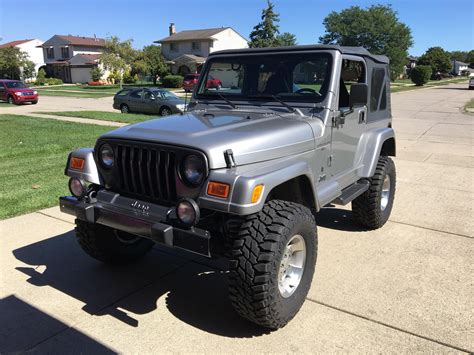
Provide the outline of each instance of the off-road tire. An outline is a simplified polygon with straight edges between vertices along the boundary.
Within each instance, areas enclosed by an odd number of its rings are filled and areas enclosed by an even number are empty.
[[[352,210],[355,221],[364,227],[370,229],[377,229],[383,226],[389,218],[393,205],[396,186],[396,173],[395,166],[391,158],[384,156],[380,156],[374,175],[370,180],[370,185],[368,190],[352,201]],[[388,203],[383,211],[381,207],[382,189],[384,180],[387,173],[390,178],[390,191]]]
[[[316,223],[314,217],[309,209],[299,204],[278,200],[272,200],[265,204],[260,212],[246,217],[243,221],[237,234],[233,236],[232,255],[230,260],[229,285],[229,297],[234,308],[241,316],[261,326],[273,329],[284,327],[296,314],[305,300],[310,287],[314,272],[317,253],[317,240]],[[289,240],[296,234],[302,235],[306,245],[306,260],[301,280],[295,291],[287,298],[283,297],[278,286],[278,279],[279,269],[285,248]]]
[[[152,247],[154,243],[150,240],[143,238],[135,238],[135,236],[121,232],[122,235],[129,236],[132,242],[128,243],[121,241],[118,237],[116,230],[105,226],[86,222],[76,219],[76,226],[75,230],[78,243],[85,252],[92,257],[102,262],[112,264],[125,264],[135,261],[147,253]]]

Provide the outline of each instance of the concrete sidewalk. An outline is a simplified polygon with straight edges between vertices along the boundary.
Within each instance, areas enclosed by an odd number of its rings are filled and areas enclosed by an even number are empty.
[[[319,352],[474,352],[474,267],[472,261],[474,253],[474,187],[474,116],[461,113],[460,109],[474,94],[466,89],[466,85],[450,85],[433,89],[400,93],[392,96],[394,125],[397,135],[397,192],[392,218],[381,230],[363,232],[352,223],[350,209],[327,208],[318,215],[319,252],[315,277],[306,303],[295,319],[287,327],[275,332],[267,332],[239,318],[228,303],[225,276],[218,264],[157,247],[141,262],[132,266],[116,267],[105,266],[86,256],[75,243],[73,231],[73,219],[53,208],[6,220],[0,222],[0,353],[12,351],[55,352],[120,352],[135,353],[180,352],[184,353],[225,352],[279,353],[298,352],[312,353]]]

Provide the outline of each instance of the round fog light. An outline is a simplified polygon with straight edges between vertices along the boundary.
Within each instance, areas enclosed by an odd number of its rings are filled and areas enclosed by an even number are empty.
[[[190,199],[183,199],[178,202],[176,209],[176,214],[179,220],[184,224],[191,226],[197,224],[199,220],[200,215],[198,206],[194,200]]]
[[[87,187],[85,182],[79,178],[73,177],[69,180],[69,189],[72,194],[76,197],[80,198],[85,196],[87,191]]]

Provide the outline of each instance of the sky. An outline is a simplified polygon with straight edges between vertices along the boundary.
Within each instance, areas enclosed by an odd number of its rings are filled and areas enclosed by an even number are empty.
[[[140,48],[168,35],[169,22],[175,22],[177,30],[223,27],[230,26],[247,38],[253,27],[260,21],[261,11],[266,5],[266,0],[128,0],[83,0],[79,1],[31,0],[21,6],[10,0],[0,0],[0,43],[21,39],[36,38],[46,41],[55,34],[105,37],[115,35],[123,39],[133,39],[134,47]],[[402,22],[406,23],[412,30],[414,45],[409,50],[410,55],[420,55],[432,46],[440,46],[449,51],[474,49],[474,0],[401,0],[383,1],[301,0],[273,0],[276,10],[280,15],[280,32],[290,32],[296,35],[298,44],[308,44],[317,43],[320,36],[324,34],[323,18],[333,11],[339,11],[353,5],[365,7],[375,4],[391,4]]]

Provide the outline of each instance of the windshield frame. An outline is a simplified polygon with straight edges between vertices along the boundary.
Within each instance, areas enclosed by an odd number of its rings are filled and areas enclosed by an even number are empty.
[[[325,55],[328,59],[328,63],[325,74],[328,81],[324,82],[325,90],[322,94],[321,98],[317,98],[313,96],[303,99],[305,97],[294,97],[290,98],[289,95],[279,95],[279,98],[286,102],[299,106],[310,106],[319,105],[327,100],[332,86],[334,68],[336,64],[334,51],[328,50],[306,50],[304,51],[288,52],[278,51],[262,54],[264,53],[255,52],[227,54],[216,54],[209,57],[204,66],[194,93],[194,98],[201,101],[222,101],[219,95],[211,94],[205,94],[201,92],[206,84],[212,64],[216,62],[228,62],[235,58],[257,56],[255,57],[282,56],[286,57],[293,56],[308,56],[309,61],[312,55]],[[225,91],[218,92],[233,102],[245,102],[249,104],[275,104],[275,100],[269,95],[264,94],[258,95],[244,95],[234,94],[226,95]]]

